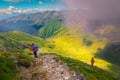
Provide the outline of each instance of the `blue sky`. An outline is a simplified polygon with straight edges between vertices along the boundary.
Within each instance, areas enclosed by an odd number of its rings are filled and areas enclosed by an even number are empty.
[[[63,8],[63,4],[62,4],[61,0],[0,0],[0,18],[6,17],[7,15],[7,17],[12,15],[26,13],[32,13],[44,11],[49,10],[61,10]]]
[[[43,7],[41,8],[46,7],[60,7],[61,5],[60,0],[1,0],[0,3],[0,8],[6,8],[10,6],[13,6],[19,8],[30,8],[33,7],[31,8],[38,7]]]

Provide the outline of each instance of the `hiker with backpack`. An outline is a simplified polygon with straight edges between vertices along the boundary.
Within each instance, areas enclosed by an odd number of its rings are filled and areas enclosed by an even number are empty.
[[[93,66],[95,61],[93,57],[91,60],[91,65]]]
[[[37,58],[38,56],[37,57],[38,46],[36,44],[32,43],[30,50],[33,51],[34,57]]]

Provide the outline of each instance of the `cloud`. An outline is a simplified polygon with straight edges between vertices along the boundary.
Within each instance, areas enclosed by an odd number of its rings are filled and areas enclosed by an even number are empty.
[[[14,6],[10,6],[6,9],[9,11],[10,11],[15,8]]]
[[[112,36],[114,33],[114,36],[118,37],[120,37],[115,34],[119,34],[120,36],[120,4],[119,6],[120,0],[62,0],[66,6],[67,10],[66,14],[65,15],[65,20],[69,27],[70,26],[79,26],[82,31],[88,34],[93,34],[97,29],[101,30],[101,27],[102,29],[104,24],[104,27],[107,27],[107,28],[105,28],[104,32],[107,30],[109,30],[108,28],[110,28],[110,29],[112,28],[108,25],[112,25],[115,28],[117,28],[119,33],[115,32],[112,32]]]
[[[19,14],[25,14],[23,13],[27,14],[30,13],[34,13],[46,11],[59,11],[61,9],[57,8],[32,8],[24,9],[16,8],[13,6],[9,6],[9,7],[4,9],[0,9],[0,16],[6,15]]]
[[[105,21],[109,20],[107,21],[110,22],[110,20],[115,20],[113,21],[120,19],[120,4],[119,6],[120,0],[64,0],[65,5],[67,5],[68,12],[66,16],[66,20],[68,18],[72,18],[69,20],[73,21],[72,20],[76,23],[75,24],[78,22],[79,22],[83,23],[84,21],[93,20],[99,20],[105,22],[103,23],[107,23]]]
[[[39,1],[39,3],[40,5],[45,4],[41,1]]]
[[[0,15],[12,14],[14,9],[14,6],[9,6],[8,8],[4,9],[0,9]]]

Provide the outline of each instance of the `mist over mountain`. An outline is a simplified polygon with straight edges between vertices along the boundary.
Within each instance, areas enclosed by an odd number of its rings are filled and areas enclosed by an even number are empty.
[[[44,26],[49,22],[52,20],[63,20],[62,13],[57,11],[46,11],[46,12],[31,14],[24,14],[19,16],[13,17],[0,21],[0,32],[6,32],[10,31],[17,30],[27,33],[34,35],[38,35],[37,34],[40,28]]]
[[[73,0],[67,0],[63,1],[66,6],[67,4],[67,8],[68,10],[65,16],[65,20],[67,24],[70,28],[76,26],[77,26],[82,29],[78,30],[81,31],[85,33],[86,34],[91,35],[95,35],[97,36],[106,38],[112,41],[114,40],[116,41],[120,41],[119,34],[120,36],[120,15],[119,17],[120,11],[120,4],[119,6],[120,1],[118,0],[99,0],[101,1],[95,0],[77,0],[79,1]],[[114,30],[111,30],[111,25],[113,29],[114,27]],[[104,34],[102,33],[101,35],[101,32],[104,32]]]
[[[87,29],[83,31],[85,31],[85,33],[92,35],[99,36],[97,37],[105,38],[111,41],[119,42],[120,40],[119,35],[120,35],[119,31],[120,33],[120,25],[119,21],[120,19],[114,20],[115,19],[111,20],[113,19],[100,20],[96,19],[98,20],[89,20],[85,26],[86,28],[84,29]]]

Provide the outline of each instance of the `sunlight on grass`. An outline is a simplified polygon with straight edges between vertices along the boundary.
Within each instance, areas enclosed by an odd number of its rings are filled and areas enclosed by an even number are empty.
[[[96,58],[95,61],[96,59],[95,66],[97,66],[101,68],[106,70],[111,71],[109,68],[109,66],[112,66],[112,64],[106,61]]]
[[[54,41],[55,45],[55,49],[57,53],[58,51],[57,55],[58,54],[65,57],[70,57],[70,58],[79,60],[84,62],[88,64],[91,64],[90,59],[91,61],[91,58],[95,56],[95,55],[99,49],[104,49],[105,46],[107,42],[103,39],[104,40],[92,38],[86,37],[88,40],[92,41],[92,44],[90,46],[85,44],[83,41],[84,37],[83,36],[79,38],[76,36],[76,37],[72,35],[66,35],[59,37],[57,39],[57,37],[51,40]],[[112,72],[110,68],[109,67],[109,66],[113,66],[112,64],[104,60],[97,58],[95,58],[95,66],[99,67],[100,68],[105,70],[110,71]]]

